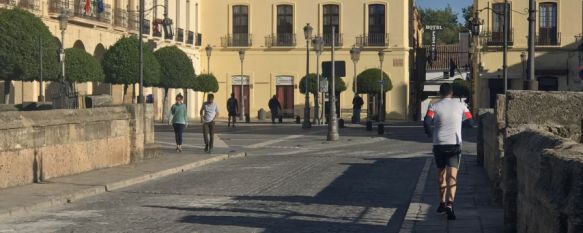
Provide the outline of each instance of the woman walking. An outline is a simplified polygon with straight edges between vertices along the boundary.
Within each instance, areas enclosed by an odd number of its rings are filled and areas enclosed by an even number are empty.
[[[176,146],[177,144],[176,151],[178,152],[182,152],[182,143],[183,139],[182,138],[183,132],[187,125],[188,124],[187,119],[187,111],[186,106],[183,102],[183,97],[181,93],[176,96],[176,102],[171,108],[171,112],[170,123],[173,127],[175,134]]]

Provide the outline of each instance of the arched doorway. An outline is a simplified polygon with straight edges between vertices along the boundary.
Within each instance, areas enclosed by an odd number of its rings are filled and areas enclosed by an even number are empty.
[[[80,49],[86,51],[85,48],[85,46],[83,42],[79,40],[76,40],[73,45],[73,49],[74,48]]]

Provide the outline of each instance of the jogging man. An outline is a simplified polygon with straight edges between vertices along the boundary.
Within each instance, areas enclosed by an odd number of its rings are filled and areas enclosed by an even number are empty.
[[[456,218],[453,208],[457,186],[457,176],[461,158],[462,128],[462,122],[465,121],[471,125],[472,116],[464,103],[452,98],[453,90],[451,84],[441,84],[439,92],[440,92],[441,100],[434,104],[430,105],[424,120],[424,128],[426,133],[429,137],[433,137],[433,151],[435,160],[438,170],[438,178],[440,205],[437,210],[438,213],[447,213],[448,220],[455,220]],[[434,131],[432,132],[430,126],[432,122],[434,126]]]
[[[211,153],[213,148],[214,136],[214,127],[215,123],[214,120],[219,116],[219,112],[218,105],[214,101],[214,94],[208,94],[207,101],[205,102],[200,110],[201,121],[203,122],[203,133],[205,145],[205,152]]]

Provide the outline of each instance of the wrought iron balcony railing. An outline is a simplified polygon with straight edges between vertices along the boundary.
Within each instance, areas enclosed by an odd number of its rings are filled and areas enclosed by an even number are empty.
[[[356,42],[357,46],[362,47],[385,47],[389,46],[389,34],[387,33],[368,33],[370,34],[365,34],[360,36],[356,38]]]
[[[60,14],[64,8],[67,12],[68,10],[71,16],[73,10],[71,10],[72,6],[70,1],[64,0],[50,0],[49,3],[49,13],[56,14]]]
[[[278,33],[278,34],[266,36],[266,47],[295,47],[297,44],[296,39],[296,35],[292,33]]]
[[[179,42],[184,42],[184,29],[180,28],[177,29],[176,37],[176,41]]]
[[[252,36],[251,34],[243,33],[236,33],[232,34],[229,34],[221,38],[221,41],[222,47],[248,47],[252,46]]]
[[[561,33],[559,32],[548,30],[549,31],[540,30],[539,28],[539,33],[536,38],[536,41],[537,45],[542,46],[556,46],[561,45]]]
[[[333,41],[332,38],[333,37],[332,33],[327,33],[325,32],[322,37],[324,41],[324,46],[331,46]],[[341,33],[335,33],[334,38],[335,45],[336,47],[341,46],[343,46],[343,34]]]
[[[488,31],[483,33],[483,44],[487,46],[503,46],[504,44],[504,32],[490,32]],[[508,45],[513,47],[514,43],[514,33],[513,29],[510,29],[508,33]]]
[[[114,12],[114,26],[121,27],[127,27],[128,23],[128,13],[126,10],[122,9],[115,9]]]
[[[25,9],[35,12],[40,11],[40,0],[21,0],[18,2],[18,6]]]

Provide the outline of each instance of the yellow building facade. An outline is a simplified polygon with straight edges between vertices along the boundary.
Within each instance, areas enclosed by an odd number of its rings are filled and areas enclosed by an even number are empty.
[[[581,43],[583,28],[583,2],[570,0],[536,0],[536,44],[535,75],[539,85],[539,90],[554,91],[560,90],[571,91],[582,91],[582,82],[578,75],[578,70],[582,63]],[[495,102],[495,95],[503,93],[502,67],[503,55],[502,50],[503,40],[504,0],[475,0],[474,6],[480,20],[483,24],[479,42],[475,38],[474,43],[478,43],[477,57],[480,75],[476,82],[475,94],[476,100],[475,104],[480,108],[493,107]],[[524,0],[509,1],[510,15],[509,19],[508,84],[508,89],[523,89],[523,83],[527,76],[528,38],[528,1]]]
[[[387,95],[386,109],[390,119],[407,119],[409,112],[409,86],[411,46],[412,42],[410,18],[413,14],[413,1],[405,0],[319,0],[308,1],[278,0],[213,0],[202,2],[202,30],[205,35],[203,43],[213,45],[213,52],[210,59],[210,70],[219,80],[220,89],[216,96],[219,103],[224,103],[232,92],[240,96],[241,64],[239,54],[240,49],[245,49],[245,57],[243,62],[244,92],[248,99],[247,110],[252,118],[262,109],[268,110],[268,101],[273,95],[277,95],[287,115],[303,116],[304,96],[299,90],[300,79],[306,75],[307,44],[303,28],[309,23],[313,29],[313,36],[319,35],[323,38],[325,48],[320,61],[331,61],[332,32],[336,35],[336,61],[346,61],[346,75],[343,79],[347,85],[347,90],[339,96],[341,112],[345,117],[351,116],[354,70],[349,51],[353,46],[362,47],[362,53],[356,69],[360,72],[368,68],[376,68],[380,66],[378,51],[382,50],[386,51],[383,69],[391,78],[394,88]],[[310,47],[310,73],[316,73],[316,55]],[[203,65],[203,72],[207,72],[207,66]],[[314,105],[313,95],[310,104]]]
[[[331,27],[336,26],[336,61],[346,61],[346,78],[347,90],[339,96],[342,115],[351,116],[354,70],[349,51],[354,46],[363,48],[356,72],[380,66],[378,51],[384,50],[386,54],[383,69],[391,78],[394,87],[386,96],[386,107],[388,119],[407,119],[409,115],[410,92],[409,87],[413,47],[420,43],[421,25],[412,0],[286,0],[167,0],[147,0],[145,4],[145,41],[155,49],[174,44],[187,53],[197,74],[211,72],[216,76],[219,82],[219,91],[214,95],[222,107],[231,92],[239,92],[241,81],[241,63],[238,52],[245,48],[246,54],[243,64],[243,81],[248,102],[247,109],[252,119],[256,117],[259,109],[266,109],[269,98],[274,95],[282,96],[286,113],[290,116],[302,116],[304,105],[304,97],[299,90],[300,79],[306,74],[306,42],[302,28],[309,22],[314,29],[313,34],[324,37],[325,48],[320,61],[330,61]],[[120,38],[138,34],[138,0],[103,0],[104,9],[98,9],[97,0],[0,0],[0,7],[8,8],[19,7],[27,9],[39,17],[60,42],[61,34],[57,17],[64,8],[70,14],[64,41],[65,48],[75,47],[83,49],[100,60],[108,48]],[[124,89],[119,85],[92,83],[76,84],[76,89],[81,95],[102,94],[112,94],[115,103],[122,103]],[[12,81],[11,103],[34,102],[39,95],[39,83]],[[173,19],[174,39],[164,39],[161,25],[156,24],[163,18],[164,7],[167,3],[169,18]],[[189,91],[186,95],[190,117],[195,118],[203,100],[202,94]],[[157,120],[161,119],[163,90],[159,88],[145,88],[145,95],[153,94]],[[310,73],[316,73],[316,55],[310,47]],[[52,92],[50,83],[46,83],[44,93],[50,102]],[[184,89],[171,89],[168,96],[171,102],[175,94],[184,93]],[[205,55],[205,48],[208,44],[214,48],[210,58]],[[129,93],[135,97],[138,88],[136,84]],[[312,95],[310,101],[313,110],[314,100]]]

